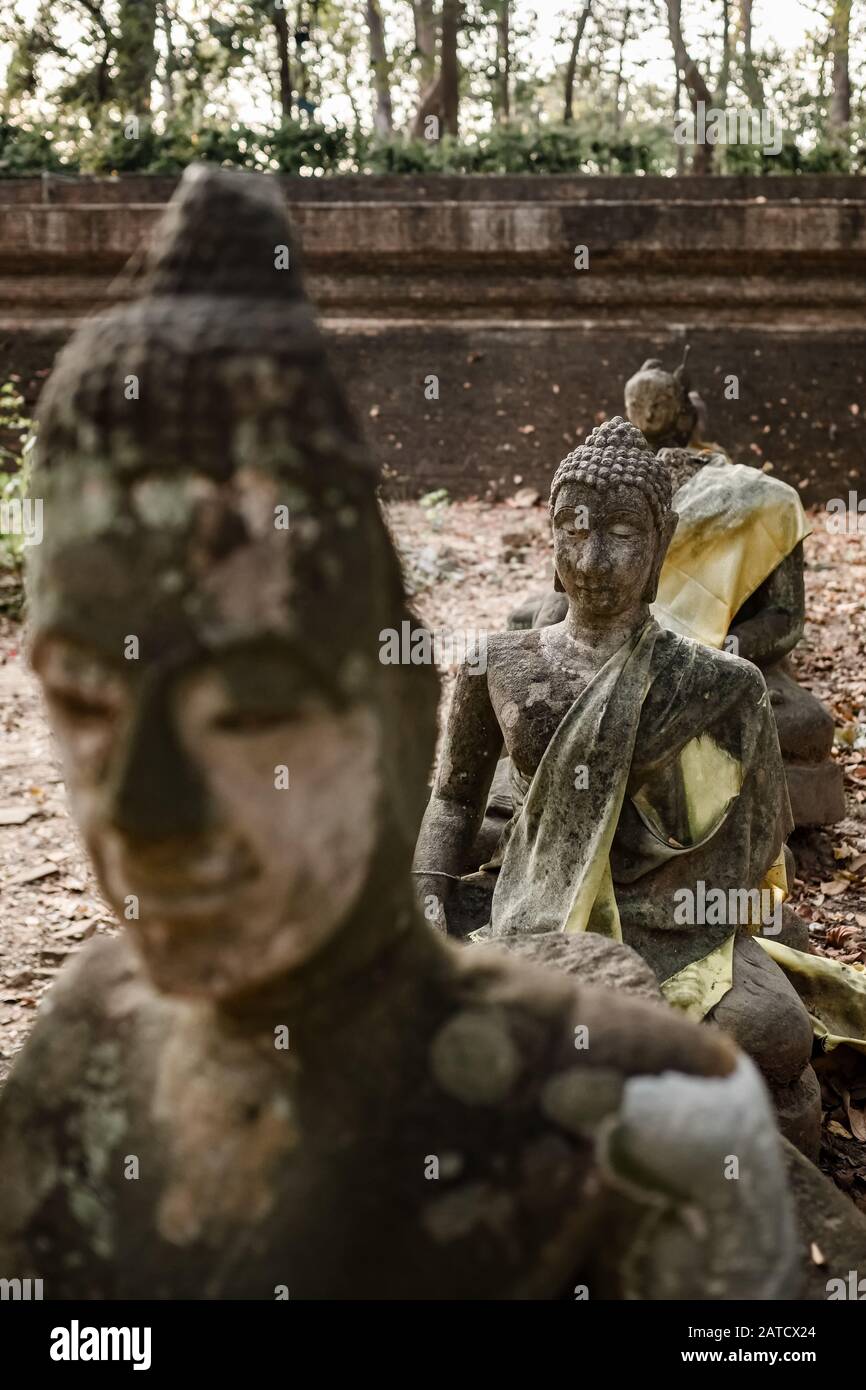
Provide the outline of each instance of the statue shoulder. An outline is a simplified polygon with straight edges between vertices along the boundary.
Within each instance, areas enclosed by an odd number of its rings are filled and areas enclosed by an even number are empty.
[[[529,629],[489,632],[486,639],[486,648],[487,670],[496,669],[510,666],[538,653],[540,648],[541,629]]]
[[[44,1001],[31,1034],[16,1062],[0,1097],[0,1170],[5,1174],[0,1200],[0,1259],[19,1260],[23,1276],[32,1262],[45,1210],[50,1206],[60,1222],[73,1221],[80,1162],[87,1165],[91,1139],[106,1151],[126,1126],[125,1103],[128,1076],[146,1060],[146,1049],[132,1046],[132,1035],[139,1033],[140,1016],[157,997],[143,977],[131,948],[122,938],[97,937],[63,970]]]
[[[171,1009],[171,1002],[159,995],[149,981],[130,944],[122,937],[97,936],[88,942],[73,962],[63,969],[42,1004],[30,1037],[16,1060],[0,1100],[4,1115],[11,1108],[24,1119],[27,1111],[70,1115],[77,1100],[84,1098],[94,1056],[112,1054],[112,1068],[118,1075],[136,1067],[134,1040],[148,1022],[150,1032],[159,1027],[162,1015]]]
[[[140,995],[141,1001],[157,997],[131,944],[125,934],[93,936],[70,963],[62,969],[46,997],[39,1015],[33,1036],[49,1025],[54,1028],[68,1021],[88,1022],[95,1026],[102,1026],[104,1020],[113,1016],[115,994],[120,989],[132,990]]]
[[[753,663],[730,652],[718,649],[665,629],[655,643],[651,671],[656,697],[668,700],[676,696],[695,700],[712,693],[715,702],[722,692],[727,696],[752,694],[759,697],[767,690],[763,674]]]

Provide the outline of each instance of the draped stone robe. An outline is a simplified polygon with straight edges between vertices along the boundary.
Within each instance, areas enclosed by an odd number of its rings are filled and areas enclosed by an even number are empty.
[[[566,713],[528,787],[516,773],[514,789],[520,803],[488,868],[499,871],[491,908],[491,935],[507,936],[524,932],[593,930],[622,939],[636,948],[663,982],[732,941],[737,926],[754,931],[756,922],[678,923],[675,909],[684,889],[692,892],[697,905],[708,890],[785,889],[781,852],[791,824],[783,767],[767,690],[760,672],[751,664],[659,628],[652,619],[611,657]]]

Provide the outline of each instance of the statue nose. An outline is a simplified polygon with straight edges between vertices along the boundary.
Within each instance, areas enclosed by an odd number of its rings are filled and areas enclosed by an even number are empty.
[[[607,573],[610,569],[610,559],[604,536],[601,532],[591,530],[584,545],[580,548],[579,563],[580,569],[585,573]]]
[[[152,690],[141,699],[112,780],[109,811],[112,825],[129,839],[141,842],[155,842],[200,835],[212,825],[213,815],[205,780],[178,735],[164,690]]]

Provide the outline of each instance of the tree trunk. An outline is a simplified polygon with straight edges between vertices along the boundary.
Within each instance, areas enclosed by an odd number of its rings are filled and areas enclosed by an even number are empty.
[[[727,100],[730,77],[731,56],[730,43],[730,0],[722,0],[722,58],[718,84],[717,103],[724,110],[727,106]]]
[[[124,112],[149,113],[151,108],[151,89],[156,71],[156,58],[155,41],[157,0],[120,0],[116,57],[116,72],[112,91]]]
[[[178,65],[172,42],[172,15],[167,0],[161,0],[159,7],[159,15],[163,32],[166,49],[165,62],[162,81],[163,105],[166,114],[170,119],[174,112],[175,106],[173,84],[173,73],[177,71]]]
[[[457,137],[459,133],[459,72],[457,43],[462,7],[461,0],[443,0],[441,18],[440,57],[442,132]]]
[[[851,91],[849,61],[849,35],[851,8],[851,0],[834,0],[831,25],[832,77],[832,92],[829,117],[830,125],[837,130],[849,125],[851,118]]]
[[[586,0],[577,22],[565,75],[564,100],[564,123],[568,124],[573,122],[573,109],[574,89],[578,56],[583,37],[591,12],[592,0]]]
[[[305,57],[303,50],[309,36],[309,31],[305,22],[303,0],[299,0],[296,9],[295,42],[298,77],[298,90],[299,102],[307,103],[307,73]]]
[[[378,0],[367,0],[366,15],[369,37],[370,61],[375,101],[374,127],[377,135],[385,139],[393,133],[392,105],[389,78],[389,66],[385,43],[383,22]]]
[[[274,6],[272,15],[277,44],[280,103],[283,123],[292,120],[294,108],[294,96],[292,84],[288,20],[284,6]]]
[[[614,122],[617,133],[621,128],[622,113],[620,105],[620,99],[623,82],[624,49],[628,38],[628,31],[631,18],[631,10],[627,3],[624,11],[622,32],[619,47],[618,64],[615,85],[614,99],[615,105]]]
[[[415,48],[421,60],[420,82],[422,89],[430,84],[435,77],[436,57],[436,45],[438,26],[433,0],[414,0],[413,7],[415,38]]]
[[[762,110],[764,105],[763,91],[759,75],[754,65],[752,49],[752,0],[739,0],[739,24],[742,46],[742,79],[744,91],[752,107],[757,110]]]
[[[510,35],[510,0],[500,0],[499,11],[496,22],[497,34],[497,70],[499,82],[498,113],[501,120],[507,121],[510,117],[510,86],[511,64]]]
[[[703,102],[706,109],[712,108],[712,96],[706,83],[685,45],[681,24],[681,0],[667,0],[669,28],[676,64],[688,91],[693,113],[697,114],[699,102]],[[714,147],[704,141],[695,144],[691,170],[693,174],[710,174],[712,170]]]
[[[678,122],[680,118],[680,106],[682,86],[682,77],[678,66],[675,61],[675,92],[673,112],[674,123]],[[685,172],[685,146],[677,142],[676,167],[677,176],[682,176]]]
[[[419,82],[421,95],[418,108],[412,128],[413,135],[417,137],[424,135],[424,124],[427,116],[433,114],[439,115],[440,91],[439,77],[436,70],[436,43],[438,31],[438,21],[433,8],[433,0],[415,0],[413,7],[415,34],[415,48],[421,60]]]

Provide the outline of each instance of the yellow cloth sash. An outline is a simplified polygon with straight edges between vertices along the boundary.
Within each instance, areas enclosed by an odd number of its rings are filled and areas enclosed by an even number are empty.
[[[733,970],[733,950],[737,932],[733,933],[717,948],[704,957],[690,964],[663,982],[660,987],[664,997],[670,1005],[696,1021],[701,1021],[706,1015],[729,991],[732,986]]]
[[[779,964],[803,1001],[809,1013],[815,1035],[825,1051],[831,1051],[844,1044],[866,1054],[866,969],[793,949],[769,938],[758,937],[759,945]]]
[[[649,685],[650,660],[660,627],[651,619],[609,658],[564,716],[538,765],[518,814],[511,825],[492,901],[491,922],[493,936],[507,936],[529,931],[595,931],[621,941],[621,925],[611,877],[609,853],[623,803],[641,710]],[[585,774],[576,785],[574,769],[579,766]],[[584,814],[574,815],[576,805]]]

